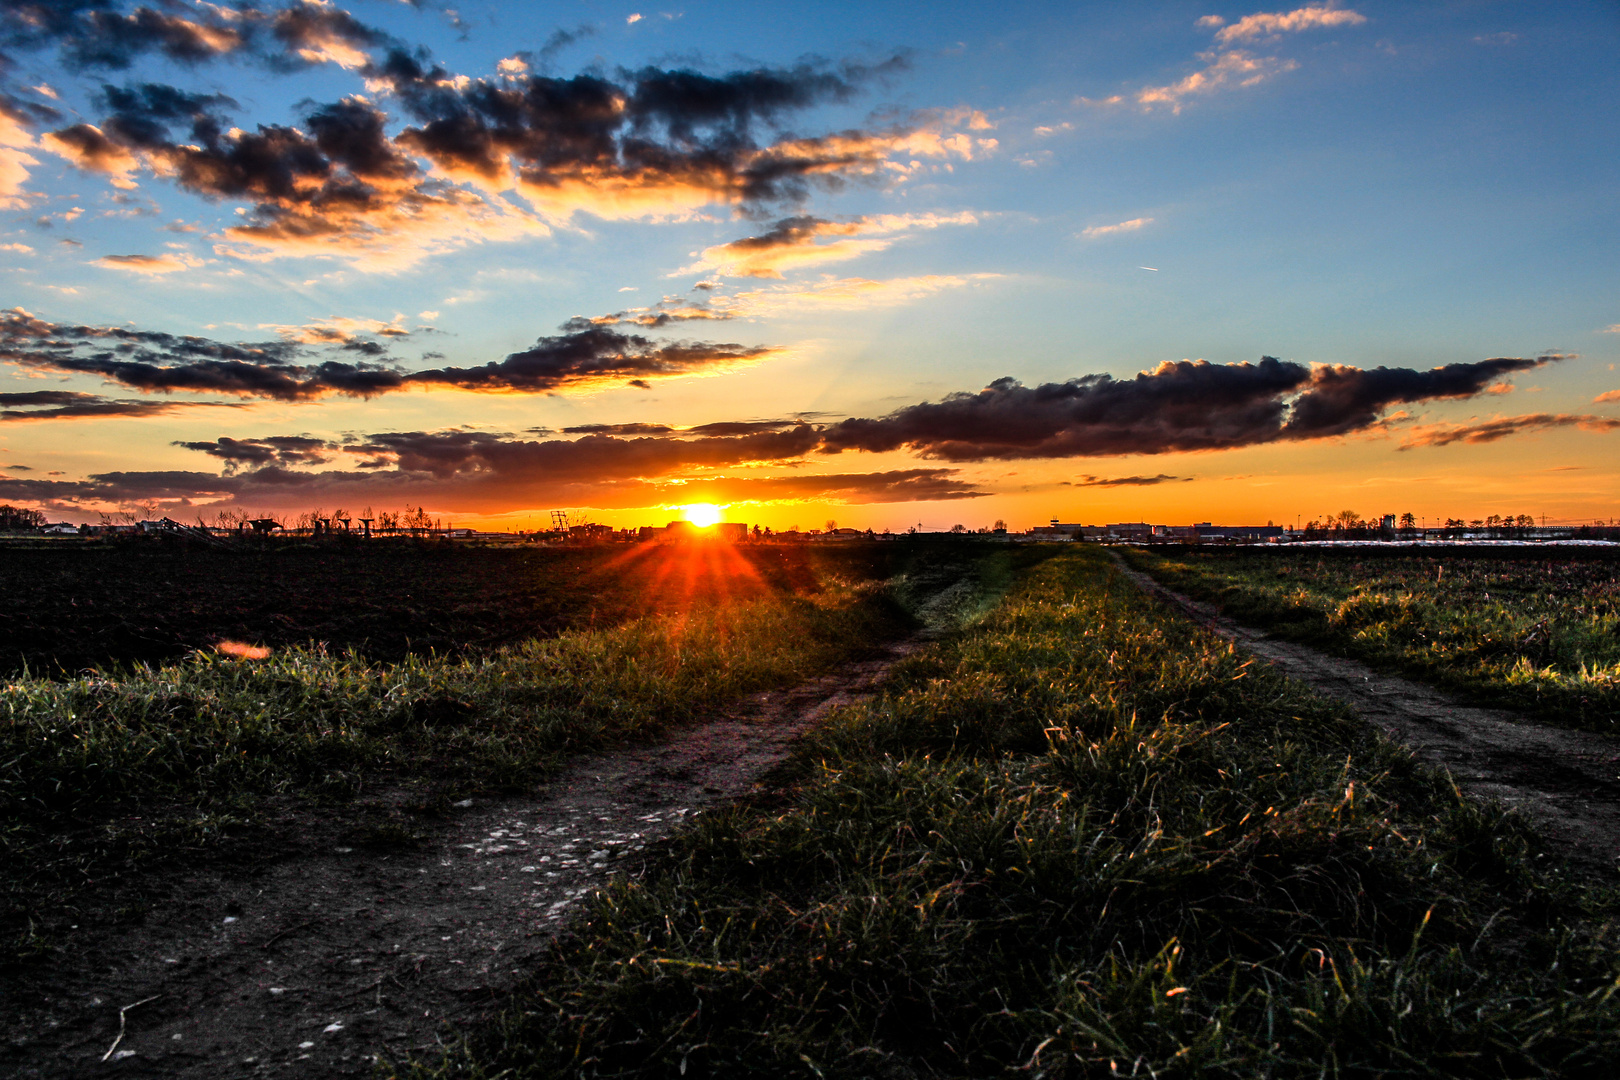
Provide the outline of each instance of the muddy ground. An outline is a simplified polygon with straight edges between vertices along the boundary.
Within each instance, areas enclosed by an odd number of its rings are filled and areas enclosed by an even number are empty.
[[[1378,671],[1361,662],[1270,637],[1265,631],[1242,626],[1221,615],[1219,608],[1172,591],[1120,561],[1120,569],[1141,588],[1179,608],[1210,629],[1322,693],[1350,703],[1360,715],[1430,763],[1446,767],[1462,791],[1507,803],[1536,825],[1554,858],[1563,857],[1578,875],[1608,884],[1620,884],[1620,740],[1606,736],[1543,726],[1514,713],[1471,705],[1420,683]]]
[[[707,806],[747,794],[804,730],[831,709],[868,693],[894,662],[918,646],[914,638],[797,688],[758,695],[667,743],[582,758],[527,799],[462,804],[421,850],[382,852],[344,845],[342,828],[300,817],[287,849],[270,861],[173,875],[165,884],[166,899],[138,927],[90,926],[62,957],[13,981],[0,1005],[0,1075],[24,1077],[326,1078],[370,1075],[377,1057],[432,1056],[451,1024],[466,1024],[497,1005],[543,951],[575,901],[617,874],[636,872],[646,845]]]

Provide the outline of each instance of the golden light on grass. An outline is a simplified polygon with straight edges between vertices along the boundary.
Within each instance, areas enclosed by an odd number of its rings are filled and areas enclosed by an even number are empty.
[[[685,519],[699,528],[711,527],[721,520],[721,508],[715,504],[703,503],[685,505]]]
[[[260,660],[268,658],[272,652],[269,647],[231,640],[222,640],[215,645],[215,650],[222,655],[241,660]]]

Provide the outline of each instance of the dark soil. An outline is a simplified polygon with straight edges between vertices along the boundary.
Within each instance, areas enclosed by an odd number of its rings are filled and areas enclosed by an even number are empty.
[[[658,545],[615,545],[582,548],[498,547],[396,540],[242,542],[223,548],[150,538],[118,542],[59,541],[0,546],[0,675],[29,671],[53,675],[121,663],[159,663],[227,639],[274,647],[320,641],[336,652],[352,648],[373,661],[397,661],[408,653],[471,654],[577,627],[610,626],[635,616],[690,607],[695,601],[806,589],[816,581],[808,560],[847,560],[858,577],[890,553],[873,545],[853,545],[826,552],[790,545],[726,546],[724,561],[682,560],[682,579],[670,581]]]
[[[1351,704],[1361,716],[1416,752],[1421,759],[1446,768],[1463,791],[1500,800],[1532,821],[1555,854],[1564,857],[1578,874],[1608,884],[1620,884],[1620,739],[1543,725],[1508,711],[1476,706],[1423,684],[1376,670],[1363,663],[1271,637],[1264,631],[1240,625],[1222,615],[1218,607],[1176,593],[1121,563],[1122,571],[1146,591],[1182,609],[1199,622],[1318,691]]]

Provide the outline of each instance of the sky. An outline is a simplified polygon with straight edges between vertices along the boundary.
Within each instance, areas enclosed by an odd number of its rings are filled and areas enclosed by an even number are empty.
[[[663,524],[696,503],[768,527],[943,528],[1076,522],[1291,524],[1340,513],[1608,522],[1620,503],[1620,5],[1610,2],[933,4],[559,3],[0,0],[0,500],[78,523],[121,511],[182,519],[418,508],[458,525],[529,530],[558,510],[612,525]]]

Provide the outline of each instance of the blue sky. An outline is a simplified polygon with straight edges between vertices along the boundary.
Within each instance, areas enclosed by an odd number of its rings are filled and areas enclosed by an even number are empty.
[[[139,503],[189,518],[227,511],[411,505],[499,525],[557,506],[618,523],[666,519],[697,500],[765,524],[1030,524],[1046,520],[1289,520],[1342,510],[1472,516],[1510,511],[1581,521],[1614,515],[1620,315],[1615,268],[1619,11],[1613,4],[985,5],[717,5],[493,4],[450,11],[392,3],[142,7],[7,3],[0,161],[0,276],[14,308],[0,351],[0,498],[78,521]],[[499,152],[474,161],[429,122],[491,129],[484,101],[539,100]],[[567,140],[585,84],[624,103],[605,163]],[[323,119],[372,122],[392,172],[352,173]],[[277,158],[253,142],[261,126],[281,132]]]

